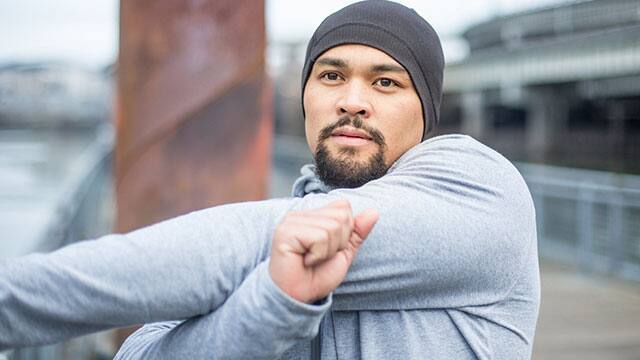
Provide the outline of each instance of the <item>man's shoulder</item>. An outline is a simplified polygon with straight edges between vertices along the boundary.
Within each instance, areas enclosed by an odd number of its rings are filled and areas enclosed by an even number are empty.
[[[447,134],[430,138],[418,144],[410,149],[399,158],[393,165],[390,170],[395,170],[409,163],[417,161],[427,160],[431,163],[446,160],[448,165],[453,166],[475,160],[483,161],[482,160],[490,161],[503,166],[512,164],[506,158],[495,150],[472,137],[464,134]]]
[[[464,187],[488,188],[501,189],[512,195],[523,195],[525,200],[530,196],[526,183],[513,163],[497,151],[468,135],[460,134],[447,134],[428,139],[410,149],[393,165],[387,174],[402,175],[409,175],[427,180],[444,181],[448,183],[455,183]]]

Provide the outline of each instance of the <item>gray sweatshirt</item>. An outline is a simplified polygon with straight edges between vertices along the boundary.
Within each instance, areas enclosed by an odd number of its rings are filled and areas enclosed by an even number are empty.
[[[306,359],[311,356],[311,340],[320,332],[321,359],[530,359],[540,299],[535,213],[527,186],[514,166],[501,155],[466,135],[442,135],[425,141],[406,152],[383,177],[356,189],[327,189],[307,166],[294,186],[294,197],[224,205],[197,211],[125,234],[114,234],[75,244],[49,254],[36,254],[0,262],[0,349],[56,342],[74,336],[120,326],[148,323],[125,342],[117,359]],[[377,209],[381,217],[360,250],[343,283],[322,302],[308,305],[289,297],[274,284],[269,275],[268,266],[272,233],[284,214],[290,210],[316,208],[339,198],[349,199],[356,214],[368,207]]]

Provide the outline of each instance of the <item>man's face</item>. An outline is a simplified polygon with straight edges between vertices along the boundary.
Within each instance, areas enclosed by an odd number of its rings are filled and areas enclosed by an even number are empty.
[[[408,73],[399,63],[382,51],[368,46],[348,44],[331,48],[320,56],[315,62],[305,88],[303,102],[306,115],[305,124],[306,138],[316,162],[318,175],[323,182],[334,187],[358,187],[369,181],[383,176],[391,165],[406,151],[420,142],[423,134],[423,117],[421,103]]]

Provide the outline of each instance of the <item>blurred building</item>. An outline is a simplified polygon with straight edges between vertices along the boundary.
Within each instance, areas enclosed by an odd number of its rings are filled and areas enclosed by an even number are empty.
[[[443,102],[441,133],[462,132],[473,136],[497,149],[512,159],[623,172],[640,172],[640,2],[636,0],[596,0],[572,2],[497,18],[469,27],[463,34],[469,45],[469,56],[459,62],[448,64],[445,73],[445,98]]]
[[[461,61],[447,64],[445,71],[445,89],[439,133],[463,132],[481,140],[514,160],[633,173],[640,173],[640,53],[640,2],[636,0],[596,0],[592,1],[575,1],[500,17],[471,26],[462,35],[469,45],[469,55]],[[275,78],[276,133],[280,134],[304,136],[304,124],[300,99],[300,76],[306,41],[270,44],[271,75]]]
[[[304,53],[306,45],[304,41],[282,42],[270,45],[270,52],[269,56],[270,66],[270,74],[274,79],[274,96],[275,130],[276,134],[294,136],[304,136],[304,118],[302,113],[301,94],[301,75],[304,58]]]
[[[111,103],[112,79],[111,68],[101,71],[94,71],[71,65],[58,63],[17,63],[0,65],[0,127],[25,127],[54,128],[62,126],[87,126],[91,127],[109,120]]]

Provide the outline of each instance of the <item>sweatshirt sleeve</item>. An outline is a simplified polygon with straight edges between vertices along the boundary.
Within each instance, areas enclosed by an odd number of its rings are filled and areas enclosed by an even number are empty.
[[[0,261],[0,349],[49,343],[108,328],[196,317],[204,318],[221,307],[255,269],[268,258],[271,238],[276,225],[289,209],[316,208],[341,197],[350,200],[355,213],[371,206],[379,210],[380,219],[358,253],[344,283],[334,291],[333,304],[335,310],[373,310],[429,308],[487,304],[502,300],[514,285],[527,256],[534,256],[535,222],[532,202],[525,184],[515,168],[504,158],[469,137],[426,141],[405,153],[388,174],[357,189],[339,189],[326,194],[309,195],[301,199],[281,199],[219,206],[182,216],[123,235],[110,235],[96,240],[79,243],[49,254],[40,254]],[[200,328],[189,319],[176,335],[187,338],[191,328]],[[237,314],[238,304],[219,314]],[[243,322],[245,334],[252,334],[250,322]]]
[[[379,220],[359,251],[344,281],[334,292],[334,310],[381,310],[456,307],[495,303],[505,298],[516,283],[528,258],[536,255],[535,211],[527,186],[514,166],[498,153],[467,136],[458,135],[425,141],[404,154],[384,177],[370,182],[357,189],[336,189],[327,194],[307,195],[297,208],[314,208],[341,197],[350,200],[355,214],[366,208],[376,208],[380,214]]]
[[[108,235],[98,239],[78,243],[48,254],[34,254],[18,258],[0,260],[0,349],[46,344],[105,329],[159,321],[183,319],[209,313],[223,304],[253,270],[268,257],[273,229],[296,199],[275,199],[266,201],[248,202],[214,207],[175,218],[125,234]]]
[[[331,295],[320,304],[306,304],[289,297],[272,281],[268,271],[268,259],[257,267],[221,307],[209,314],[191,318],[181,322],[158,323],[145,326],[130,336],[123,345],[116,356],[116,360],[161,359],[270,359],[277,358],[297,342],[311,339],[317,334],[321,318],[331,305]]]

